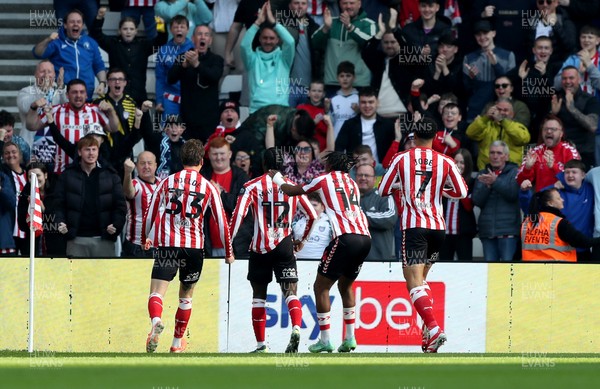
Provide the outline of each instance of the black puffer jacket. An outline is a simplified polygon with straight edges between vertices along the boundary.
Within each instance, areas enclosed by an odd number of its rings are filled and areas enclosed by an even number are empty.
[[[96,195],[100,226],[102,233],[101,237],[106,240],[115,241],[124,227],[126,215],[126,202],[119,177],[114,169],[97,167],[92,170],[91,175],[98,179],[98,191]],[[79,164],[70,164],[58,179],[55,190],[55,201],[56,223],[65,223],[69,231],[65,236],[68,241],[76,237],[82,213],[85,214],[83,207],[85,196],[85,188],[84,181],[86,173],[81,168]],[[111,224],[117,229],[116,233],[111,235],[107,233],[106,228]]]

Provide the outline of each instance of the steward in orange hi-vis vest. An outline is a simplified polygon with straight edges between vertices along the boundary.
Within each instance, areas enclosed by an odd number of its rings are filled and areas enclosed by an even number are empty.
[[[548,212],[540,212],[537,216],[538,220],[533,220],[529,217],[523,222],[521,230],[522,248],[522,257],[523,261],[539,261],[552,260],[573,262],[577,262],[576,249],[570,245],[559,237],[557,227],[559,223],[563,218]]]

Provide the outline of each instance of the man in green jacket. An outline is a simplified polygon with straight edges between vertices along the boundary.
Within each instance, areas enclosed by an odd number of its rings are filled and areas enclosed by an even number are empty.
[[[374,21],[368,18],[366,13],[361,8],[361,0],[339,0],[340,12],[340,17],[333,18],[328,8],[324,12],[324,24],[315,32],[311,38],[314,48],[325,50],[324,81],[327,86],[337,86],[337,67],[340,62],[347,61],[354,63],[356,78],[354,86],[361,87],[370,86],[371,73],[361,56],[361,50],[376,33],[376,25]]]

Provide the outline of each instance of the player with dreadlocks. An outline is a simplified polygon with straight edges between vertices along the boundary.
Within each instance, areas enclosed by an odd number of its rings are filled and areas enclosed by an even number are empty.
[[[308,347],[311,353],[331,352],[335,349],[330,340],[330,302],[329,291],[337,280],[343,304],[343,317],[346,331],[344,339],[337,352],[349,352],[355,349],[357,345],[354,334],[355,312],[355,298],[352,286],[370,249],[371,243],[367,220],[359,205],[360,201],[360,193],[356,182],[350,178],[348,173],[355,163],[347,154],[333,151],[324,158],[326,172],[305,185],[292,185],[287,183],[280,172],[270,171],[274,181],[286,195],[295,196],[315,192],[320,196],[333,227],[333,239],[325,250],[318,267],[318,271],[314,286],[317,314],[320,330],[320,341]]]

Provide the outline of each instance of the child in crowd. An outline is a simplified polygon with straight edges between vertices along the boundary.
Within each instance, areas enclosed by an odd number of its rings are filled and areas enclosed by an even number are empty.
[[[358,94],[358,90],[353,87],[353,85],[355,78],[355,68],[354,64],[348,61],[343,61],[338,65],[337,72],[337,80],[340,84],[340,88],[331,100],[331,114],[334,124],[334,135],[336,139],[345,120],[355,117],[357,113],[359,99]]]
[[[315,122],[315,133],[314,137],[318,140],[320,149],[322,150],[326,149],[326,142],[327,126],[323,120],[325,113],[329,112],[330,104],[330,99],[325,98],[325,86],[322,80],[315,80],[310,83],[308,94],[309,101],[303,104],[299,104],[296,108],[299,110],[302,109],[308,112]]]
[[[313,193],[306,195],[317,214],[317,218],[307,241],[300,252],[296,253],[296,258],[301,259],[317,259],[321,258],[325,249],[331,240],[333,232],[329,218],[324,211],[324,206],[318,193]],[[306,218],[304,215],[292,223],[294,236],[297,240],[302,236],[306,223]]]

